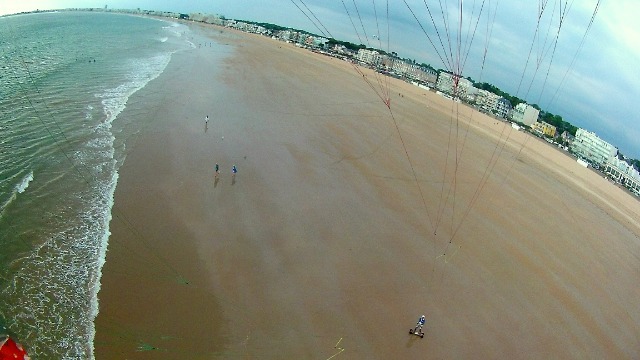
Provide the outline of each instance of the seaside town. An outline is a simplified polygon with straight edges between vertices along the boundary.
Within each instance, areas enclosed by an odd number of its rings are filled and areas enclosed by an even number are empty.
[[[265,2],[223,10],[204,2],[179,12],[113,9],[103,4],[58,10],[39,10],[0,16],[7,81],[0,89],[3,168],[0,190],[0,237],[6,250],[0,260],[0,359],[9,358],[182,358],[322,358],[385,359],[401,357],[474,359],[479,358],[639,358],[640,320],[640,156],[630,136],[605,126],[632,114],[621,101],[605,114],[615,92],[596,81],[610,78],[599,68],[595,82],[573,75],[554,106],[545,100],[549,94],[531,94],[513,96],[489,82],[514,91],[527,43],[499,31],[486,76],[432,60],[430,50],[403,34],[405,45],[348,36],[309,28],[290,4],[275,2],[273,18],[264,15]],[[323,4],[318,12],[338,30],[353,24]],[[601,54],[566,70],[575,74],[613,56]],[[393,8],[391,22],[402,31],[407,13]],[[550,87],[560,80],[557,62],[549,75]],[[607,30],[606,40],[598,36],[596,44],[610,44],[616,33]],[[362,29],[371,29],[372,11],[365,13]],[[507,13],[523,14],[521,7],[510,4]],[[298,28],[255,22],[254,17]],[[613,55],[627,52],[629,47],[613,46]],[[241,18],[246,10],[264,12]]]
[[[218,14],[182,13],[135,9],[111,9],[106,6],[102,8],[71,8],[56,11],[93,11],[112,12],[169,18],[210,24],[264,36],[291,44],[321,54],[341,59],[408,82],[427,91],[432,91],[444,97],[473,107],[479,111],[502,121],[508,121],[515,130],[527,132],[572,155],[581,166],[588,167],[640,198],[640,160],[630,158],[620,153],[616,146],[602,139],[592,131],[574,126],[560,117],[544,111],[538,106],[510,96],[491,85],[484,83],[475,83],[470,79],[442,70],[437,70],[427,64],[419,64],[414,60],[401,58],[395,53],[389,54],[383,51],[319,36],[304,31],[282,27],[277,25],[230,19]]]

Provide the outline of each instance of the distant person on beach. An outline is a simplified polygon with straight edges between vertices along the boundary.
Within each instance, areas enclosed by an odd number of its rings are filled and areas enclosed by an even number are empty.
[[[209,120],[209,116],[207,115],[205,118],[205,124],[207,125]]]
[[[425,315],[422,315],[418,320],[414,329],[414,333],[422,333],[422,329],[426,322],[426,318]]]
[[[237,173],[237,169],[235,165],[233,165],[232,168],[232,175],[234,178]]]
[[[215,176],[216,178],[219,174],[219,165],[217,162],[215,165]]]

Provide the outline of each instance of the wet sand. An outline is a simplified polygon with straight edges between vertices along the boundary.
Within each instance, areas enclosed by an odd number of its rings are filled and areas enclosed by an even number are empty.
[[[391,112],[368,84],[382,93],[374,74],[359,75],[349,64],[270,39],[217,28],[193,25],[193,30],[224,45],[220,47],[201,47],[175,55],[165,72],[132,98],[121,116],[144,116],[145,129],[127,141],[128,156],[120,170],[96,326],[96,359],[221,358],[272,359],[515,358],[636,358],[640,357],[640,202],[549,144],[439,96],[397,80],[390,80]],[[421,313],[427,316],[424,339],[407,334]],[[216,161],[223,170],[218,178],[213,175]],[[234,163],[239,171],[234,180],[230,171]]]

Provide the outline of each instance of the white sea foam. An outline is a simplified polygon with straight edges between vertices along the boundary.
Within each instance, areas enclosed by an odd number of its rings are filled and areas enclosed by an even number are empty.
[[[157,55],[147,59],[140,59],[132,60],[132,69],[127,77],[128,81],[114,88],[106,90],[104,93],[95,95],[99,98],[103,98],[102,103],[106,118],[104,123],[110,127],[111,123],[124,108],[129,97],[134,93],[145,86],[148,82],[160,75],[169,62],[171,57],[171,53]]]
[[[16,187],[16,189],[17,193],[21,194],[22,193],[28,188],[29,184],[33,179],[33,171],[30,171],[28,175],[26,175]]]
[[[151,51],[168,51],[188,48],[185,41],[188,28],[173,24],[161,33],[143,33],[143,39],[150,39],[149,43],[138,50],[124,53],[110,62],[112,51],[97,40],[95,50],[103,49],[97,59],[106,59],[95,82],[86,80],[92,73],[73,72],[78,84],[68,88],[51,86],[56,91],[74,90],[62,94],[66,97],[79,100],[80,108],[66,114],[56,112],[61,131],[72,140],[60,158],[51,156],[53,166],[40,173],[25,160],[25,166],[16,166],[10,176],[3,176],[1,184],[5,194],[0,194],[0,216],[12,217],[14,208],[36,219],[14,228],[21,233],[9,236],[16,239],[27,238],[34,246],[8,259],[11,276],[0,290],[0,302],[3,315],[11,313],[11,322],[20,330],[33,358],[93,359],[93,344],[95,337],[95,319],[98,313],[98,291],[107,249],[115,189],[118,178],[118,168],[122,163],[120,138],[112,124],[125,108],[130,97],[163,72],[172,56],[168,53],[150,57]],[[42,144],[43,153],[52,147],[46,134],[35,133],[17,146],[9,142],[0,146],[15,146],[25,152],[24,158],[28,160],[41,149],[33,144]],[[27,58],[39,59],[32,67],[44,74],[67,54],[40,55],[38,47],[36,54],[27,54]],[[70,50],[69,59],[75,58],[73,41],[64,41],[69,47],[50,46]],[[12,108],[17,113],[32,110],[30,106],[21,103]],[[14,84],[28,83],[29,76],[17,74]],[[22,203],[39,210],[40,203],[55,211],[33,211]],[[136,131],[135,123],[127,124],[126,134]],[[67,166],[65,160],[70,160],[74,169]],[[42,95],[45,103],[53,99]],[[80,123],[71,120],[78,117],[82,119]],[[138,60],[127,60],[136,55]],[[81,177],[76,176],[75,171],[81,172]],[[32,223],[43,226],[38,229]],[[34,172],[39,175],[34,181]],[[4,129],[10,128],[3,122]]]
[[[87,107],[85,109],[85,120],[91,120],[93,117],[93,109],[94,109],[92,105],[87,105]]]
[[[17,195],[17,193],[14,189],[9,197],[0,207],[0,219],[3,215],[6,208],[7,209],[10,204],[14,201]]]
[[[11,296],[21,298],[20,306],[30,309],[30,312],[17,312],[16,318],[24,332],[38,333],[38,342],[30,344],[31,355],[49,351],[44,349],[56,348],[64,352],[63,359],[94,359],[93,350],[93,340],[95,336],[95,327],[94,322],[98,312],[97,294],[100,286],[101,269],[104,264],[116,183],[118,177],[116,173],[111,179],[104,179],[94,182],[92,188],[77,197],[88,198],[93,193],[101,194],[91,208],[79,209],[71,205],[60,205],[59,210],[60,214],[79,219],[79,222],[71,222],[50,235],[42,244],[35,244],[34,249],[26,257],[18,259],[13,281],[0,291],[0,296]],[[33,317],[33,314],[46,313],[52,315],[43,318]],[[45,283],[48,291],[42,292],[40,288]],[[72,332],[82,337],[76,338],[68,336]],[[49,329],[46,333],[38,331],[43,327]]]
[[[108,241],[110,234],[109,225],[112,218],[111,210],[105,219],[104,226],[105,231],[101,240],[102,240],[98,251],[98,256],[97,267],[94,280],[90,285],[92,296],[89,318],[93,324],[99,312],[99,301],[98,296],[101,286],[102,269],[106,260],[106,253],[108,245]],[[118,177],[119,177],[118,173],[116,172],[113,179],[112,186],[110,190],[109,205],[109,209],[112,209],[114,204],[114,195]],[[89,330],[89,344],[91,344],[91,353],[94,354],[93,344],[95,337],[95,324]]]
[[[87,343],[90,348],[90,358],[94,358],[94,351],[93,344],[95,336],[95,319],[99,313],[98,295],[102,270],[105,261],[109,235],[109,226],[114,201],[114,195],[118,177],[117,161],[114,157],[114,143],[115,137],[111,131],[112,123],[125,108],[128,98],[162,73],[170,61],[172,52],[145,59],[132,60],[129,65],[131,70],[127,76],[127,82],[95,96],[102,99],[102,103],[106,119],[96,127],[96,133],[103,135],[87,143],[87,147],[110,154],[103,154],[114,161],[108,163],[113,166],[113,177],[109,183],[105,185],[101,191],[104,195],[98,207],[106,211],[102,218],[102,235],[97,250],[97,258],[95,270],[90,280],[89,285],[91,300],[90,305],[88,336]]]
[[[172,22],[170,22],[168,26],[164,26],[163,29],[168,31],[172,33],[174,35],[178,37],[182,36],[183,32],[189,31],[188,27],[184,25],[178,23]]]
[[[33,179],[33,171],[31,171],[26,175],[21,180],[14,188],[11,192],[11,194],[7,200],[0,206],[0,218],[4,212],[15,199],[17,198],[18,194],[22,194],[28,188],[29,184]]]

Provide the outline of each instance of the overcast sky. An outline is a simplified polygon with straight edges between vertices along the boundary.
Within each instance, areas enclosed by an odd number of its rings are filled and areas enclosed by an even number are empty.
[[[335,38],[396,52],[400,56],[431,64],[438,69],[450,69],[450,62],[446,60],[450,38],[454,66],[463,62],[454,60],[460,48],[460,59],[469,54],[462,70],[463,76],[495,85],[505,91],[562,117],[573,124],[591,131],[619,148],[623,154],[640,160],[640,112],[635,109],[640,96],[639,71],[640,59],[640,23],[636,18],[640,11],[640,0],[603,0],[582,47],[577,53],[598,0],[547,0],[535,39],[540,1],[465,0],[460,27],[459,0],[427,1],[428,10],[424,0],[391,0],[387,11],[386,1],[356,0],[357,12],[353,0],[244,0],[233,1],[213,0],[84,0],[0,0],[0,14],[39,9],[79,7],[140,8],[166,11],[215,13],[231,18],[268,22],[301,29],[320,34],[326,30]],[[561,8],[565,14],[556,44]],[[449,4],[445,11],[438,8],[438,3]],[[434,20],[436,27],[429,16],[429,9]],[[477,26],[472,42],[471,35]],[[482,61],[486,49],[486,61]]]

